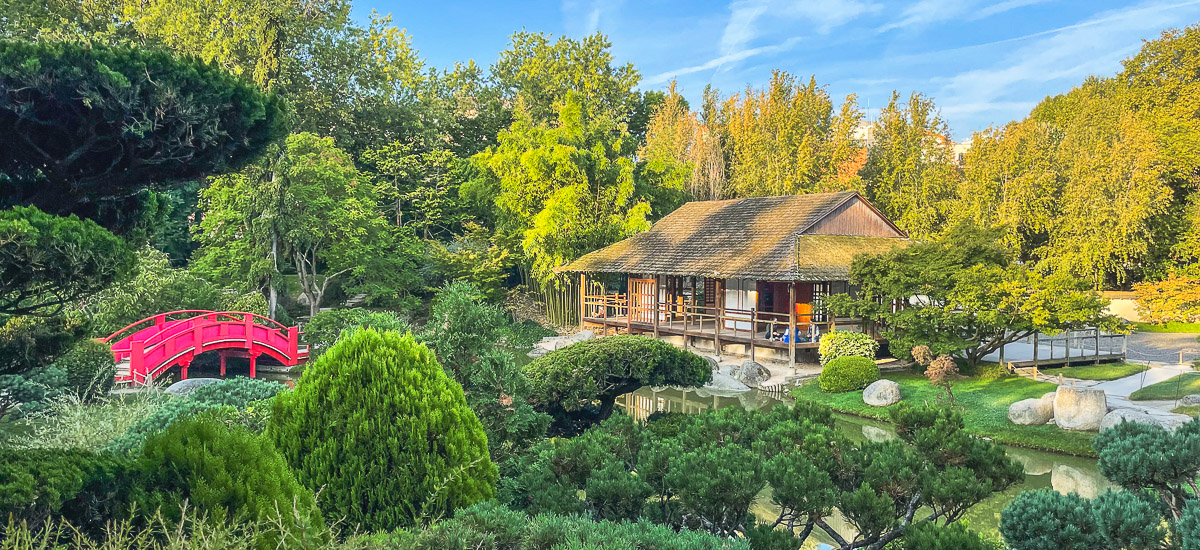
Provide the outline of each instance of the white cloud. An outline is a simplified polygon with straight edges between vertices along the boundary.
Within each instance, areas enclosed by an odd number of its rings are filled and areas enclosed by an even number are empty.
[[[1050,0],[1007,0],[982,6],[978,1],[968,0],[922,0],[902,10],[896,20],[879,27],[879,32],[910,27],[926,26],[931,24],[959,19],[971,21],[983,19],[1009,11],[1027,6],[1046,2]]]
[[[1028,102],[1013,100],[1031,88],[1042,88],[1046,83],[1061,82],[1067,86],[1077,85],[1090,75],[1111,75],[1120,69],[1120,61],[1140,48],[1140,39],[1176,24],[1180,19],[1179,9],[1200,5],[1199,0],[1172,4],[1147,2],[1137,6],[1104,12],[1079,23],[996,43],[1020,41],[1025,43],[1011,51],[991,67],[963,71],[946,78],[933,80],[944,84],[935,93],[946,114],[985,116],[990,112],[1006,114],[992,121],[1007,120]]]
[[[785,51],[790,49],[800,42],[800,38],[795,37],[778,44],[745,49],[729,54],[720,56],[701,64],[672,70],[650,76],[644,82],[648,85],[656,85],[664,83],[673,78],[706,70],[718,69],[727,64],[735,63],[754,56]]]

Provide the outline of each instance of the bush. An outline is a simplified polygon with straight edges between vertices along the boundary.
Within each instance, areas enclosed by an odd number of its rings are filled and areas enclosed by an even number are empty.
[[[83,340],[54,364],[65,370],[69,390],[86,402],[94,400],[96,397],[106,395],[113,386],[116,369],[115,359],[111,349],[107,344],[94,340]]]
[[[510,323],[508,315],[500,308],[487,302],[486,296],[474,284],[465,282],[453,282],[438,290],[433,302],[428,322],[420,335],[420,340],[435,352],[439,361],[456,374],[473,363],[486,352],[494,347]]]
[[[711,381],[711,367],[702,357],[660,340],[634,335],[622,335],[584,341],[550,353],[526,365],[525,372],[530,382],[530,402],[554,416],[559,432],[577,432],[595,420],[603,420],[611,414],[616,398],[644,386],[674,386],[697,387]],[[584,412],[598,401],[599,408],[592,419],[574,413]],[[573,421],[583,425],[572,426]]]
[[[405,531],[364,537],[367,546],[395,550],[439,550],[451,548],[476,548],[581,549],[616,548],[670,550],[749,550],[749,544],[743,540],[721,538],[705,533],[685,529],[680,531],[642,521],[638,523],[595,521],[582,517],[542,514],[532,517],[493,503],[483,503],[461,511],[454,519],[437,523],[422,531]]]
[[[911,357],[916,364],[921,367],[927,367],[931,364],[935,357],[929,346],[923,345],[913,346],[910,352]]]
[[[135,483],[131,462],[112,455],[60,449],[0,450],[0,517],[37,526],[54,517],[61,517],[86,532],[98,532],[108,520],[117,516],[122,506],[121,500]]]
[[[869,335],[864,333],[848,331],[832,331],[820,337],[818,349],[821,365],[824,366],[834,359],[847,356],[864,357],[874,360],[880,344]]]
[[[818,377],[818,383],[821,389],[828,393],[838,393],[862,389],[880,378],[880,372],[873,360],[865,357],[847,356],[834,359],[827,364]]]
[[[1002,550],[1002,546],[997,542],[987,541],[978,533],[959,523],[953,523],[943,526],[930,522],[919,522],[912,525],[906,532],[897,550]]]
[[[362,308],[352,308],[350,309],[335,309],[318,313],[304,326],[304,338],[309,347],[309,362],[313,361],[335,344],[346,330],[361,327],[369,327],[381,331],[407,332],[412,329],[409,322],[396,313],[384,311],[374,311]]]
[[[149,416],[133,426],[123,435],[113,440],[108,449],[118,452],[133,452],[140,448],[148,436],[166,429],[177,420],[191,417],[206,411],[227,407],[231,407],[241,410],[246,409],[251,403],[271,398],[287,388],[282,384],[266,380],[237,377],[199,387],[184,396],[168,398],[162,405]]]
[[[303,484],[322,491],[321,507],[329,517],[340,518],[367,530],[386,530],[413,524],[493,497],[498,473],[488,455],[487,440],[479,421],[467,405],[460,385],[449,378],[428,349],[409,336],[363,328],[342,339],[306,369],[296,390],[277,397],[267,429]]]
[[[1104,540],[1099,534],[1087,500],[1075,494],[1062,494],[1050,489],[1023,492],[1005,507],[1001,516],[1000,531],[1011,550],[1091,550],[1104,547]]]
[[[306,531],[323,532],[323,522],[312,493],[297,482],[286,462],[269,440],[240,428],[231,429],[206,415],[177,422],[164,432],[150,437],[146,442],[138,462],[138,467],[146,477],[147,484],[153,491],[142,496],[139,508],[145,512],[156,510],[175,521],[181,519],[181,505],[185,502],[216,522],[265,520],[282,526],[289,537],[304,540]],[[258,546],[262,548],[276,548],[280,533],[265,532],[259,537]]]
[[[46,367],[36,368],[21,374],[0,375],[0,419],[7,415],[17,418],[44,412],[49,409],[52,402],[68,388],[67,375],[61,368],[51,365]]]

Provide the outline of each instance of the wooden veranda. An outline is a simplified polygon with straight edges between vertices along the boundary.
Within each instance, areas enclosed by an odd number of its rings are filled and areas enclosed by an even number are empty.
[[[580,328],[596,330],[603,336],[614,334],[643,334],[655,337],[673,336],[681,339],[684,348],[710,351],[719,355],[730,345],[740,345],[744,354],[757,361],[759,349],[786,351],[790,368],[795,368],[797,350],[817,349],[821,335],[836,330],[862,332],[882,341],[878,328],[874,323],[860,319],[836,316],[823,312],[817,304],[809,304],[808,308],[797,308],[795,283],[789,284],[789,305],[787,313],[727,307],[718,299],[715,304],[694,303],[696,278],[691,278],[691,289],[682,288],[686,278],[661,276],[650,279],[630,279],[627,293],[607,293],[601,285],[587,281],[586,275],[580,274]],[[797,309],[806,310],[811,313],[797,313]],[[719,283],[717,296],[721,296]]]

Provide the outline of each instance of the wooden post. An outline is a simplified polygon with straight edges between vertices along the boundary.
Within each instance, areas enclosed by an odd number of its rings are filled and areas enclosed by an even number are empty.
[[[789,368],[792,375],[796,375],[796,342],[797,338],[796,321],[796,303],[797,297],[795,281],[788,283],[789,303],[789,317],[787,333],[788,339]]]
[[[226,374],[226,361],[227,357],[225,353],[221,352],[219,353],[220,367],[220,374],[223,378]]]
[[[188,367],[190,363],[189,359],[181,363],[181,380],[186,380],[188,373]]]
[[[256,378],[256,361],[258,354],[257,352],[251,352],[249,360],[249,378]]]
[[[683,348],[685,351],[688,349],[689,341],[688,326],[690,314],[690,308],[694,305],[695,299],[695,278],[691,277],[691,287],[692,291],[691,298],[691,304],[685,303],[682,304],[683,312]]]
[[[1122,345],[1121,360],[1123,361],[1127,360],[1127,335],[1121,335]]]
[[[627,327],[627,334],[632,334],[633,303],[634,288],[631,285],[629,276],[627,275],[626,307]]]
[[[653,335],[656,340],[659,336],[660,299],[659,298],[660,276],[655,274],[655,285],[653,293],[653,311],[652,315]]]
[[[580,273],[580,316],[579,325],[581,332],[584,328],[585,324],[586,302],[586,291],[587,287],[586,282],[586,273]]]
[[[714,346],[718,361],[719,361],[722,353],[722,347],[720,337],[723,321],[723,307],[724,303],[723,296],[724,293],[722,280],[717,279],[714,284],[716,294],[714,302],[715,306]]]
[[[1100,332],[1099,328],[1094,328],[1095,348],[1095,364],[1099,365],[1100,361]]]
[[[751,361],[756,361],[756,355],[755,340],[757,324],[757,318],[756,307],[751,309],[750,325],[750,357]]]

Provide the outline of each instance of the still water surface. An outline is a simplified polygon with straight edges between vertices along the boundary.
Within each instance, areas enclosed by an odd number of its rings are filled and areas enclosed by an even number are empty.
[[[1008,455],[1025,467],[1025,481],[976,505],[964,518],[972,528],[997,538],[1000,514],[1005,506],[1022,491],[1050,487],[1063,493],[1074,492],[1090,499],[1113,485],[1099,473],[1095,460],[1014,447],[1004,446]],[[628,413],[642,420],[657,411],[668,412],[699,413],[707,410],[728,407],[739,407],[748,409],[769,408],[781,403],[790,404],[765,393],[753,390],[732,396],[715,395],[702,389],[682,391],[677,389],[645,387],[618,399],[618,405]],[[837,414],[835,418],[836,427],[855,441],[882,441],[897,437],[891,425],[860,417]],[[754,509],[757,516],[774,521],[778,514],[778,509],[771,505],[769,494],[764,490]],[[831,524],[847,537],[854,531],[837,517]],[[824,544],[812,548],[828,548]]]

